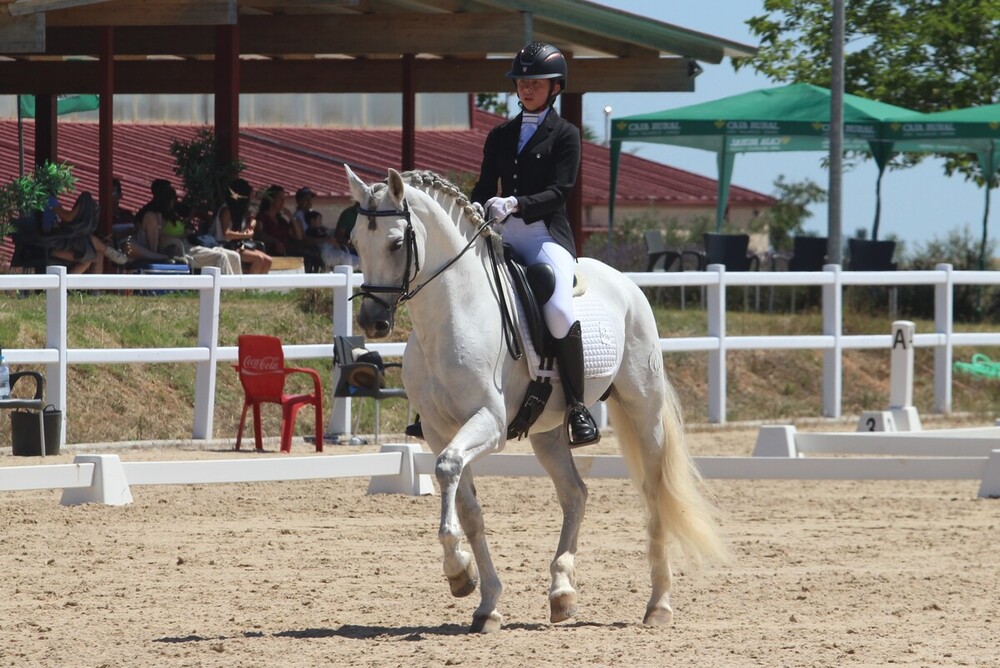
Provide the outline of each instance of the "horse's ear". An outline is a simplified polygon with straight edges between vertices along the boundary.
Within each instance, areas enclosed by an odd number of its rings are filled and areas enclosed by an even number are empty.
[[[368,186],[358,177],[352,171],[346,163],[344,166],[350,190],[355,201],[359,203],[363,202],[366,199],[368,191]]]
[[[401,174],[395,170],[389,167],[388,171],[387,182],[389,190],[389,195],[397,209],[401,207],[404,196],[404,183]]]

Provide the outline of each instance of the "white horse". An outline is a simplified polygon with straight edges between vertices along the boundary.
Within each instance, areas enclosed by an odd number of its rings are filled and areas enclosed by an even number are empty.
[[[472,632],[498,631],[503,621],[497,607],[502,587],[488,550],[481,512],[473,482],[473,464],[481,458],[504,449],[508,424],[518,410],[532,376],[525,357],[513,359],[503,330],[499,291],[510,293],[508,285],[497,286],[487,245],[494,243],[487,224],[456,187],[430,172],[400,173],[389,168],[386,182],[367,186],[347,167],[347,178],[360,212],[352,236],[365,277],[358,323],[369,338],[383,338],[392,330],[395,307],[408,302],[412,328],[403,359],[403,383],[421,419],[425,440],[437,456],[435,470],[442,498],[439,538],[444,550],[444,571],[454,597],[468,596],[480,584],[482,600],[473,615]],[[590,406],[607,392],[612,424],[632,477],[647,507],[652,590],[643,621],[652,626],[671,622],[669,544],[676,541],[695,565],[705,558],[724,557],[725,549],[717,536],[713,508],[699,492],[700,479],[686,450],[677,397],[664,376],[659,338],[652,310],[640,289],[622,274],[596,260],[581,258],[578,269],[611,314],[619,363],[611,376],[587,380],[585,403]],[[564,423],[564,393],[554,391],[544,412],[528,434],[533,451],[554,482],[563,517],[560,539],[551,565],[550,620],[556,623],[576,615],[575,563],[578,535],[586,507],[587,489],[574,464]],[[473,554],[461,549],[463,531]]]

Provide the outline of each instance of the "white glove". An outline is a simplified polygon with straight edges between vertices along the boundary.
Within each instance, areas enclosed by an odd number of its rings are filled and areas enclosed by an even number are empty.
[[[509,197],[495,197],[491,198],[487,201],[486,208],[493,220],[503,221],[514,212],[518,204],[516,197],[511,196]]]

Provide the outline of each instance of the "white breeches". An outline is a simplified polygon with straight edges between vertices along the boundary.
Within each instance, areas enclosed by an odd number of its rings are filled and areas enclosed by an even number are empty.
[[[542,221],[526,224],[522,218],[510,216],[502,227],[502,235],[505,242],[511,245],[526,266],[541,263],[549,265],[553,268],[555,276],[555,289],[549,301],[543,305],[543,315],[552,336],[558,339],[564,338],[575,321],[572,304],[572,295],[575,266],[575,260],[569,252],[555,241]]]

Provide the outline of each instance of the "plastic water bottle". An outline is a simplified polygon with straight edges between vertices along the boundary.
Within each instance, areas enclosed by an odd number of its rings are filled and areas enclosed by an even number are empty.
[[[10,371],[3,355],[2,349],[0,349],[0,400],[5,399],[9,399],[11,396],[10,379]]]

